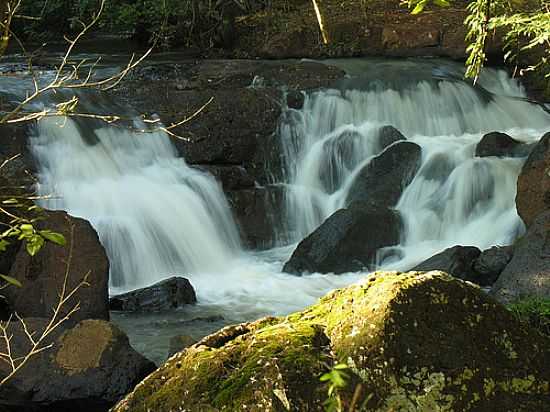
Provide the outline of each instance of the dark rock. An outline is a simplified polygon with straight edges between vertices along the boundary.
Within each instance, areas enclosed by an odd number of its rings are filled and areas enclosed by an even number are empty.
[[[403,140],[407,140],[405,136],[396,128],[390,125],[387,125],[380,128],[378,141],[380,149],[382,150],[386,148],[395,142]]]
[[[99,240],[97,233],[88,221],[68,215],[66,212],[53,211],[45,213],[45,219],[37,225],[38,229],[48,229],[63,234],[68,244],[62,247],[48,241],[34,257],[29,256],[23,245],[18,252],[9,274],[21,282],[22,288],[7,288],[3,292],[13,310],[23,317],[47,317],[51,315],[52,309],[57,305],[67,269],[66,262],[71,261],[68,270],[67,294],[86,278],[87,284],[80,288],[74,296],[65,303],[62,313],[66,313],[79,302],[80,309],[71,315],[70,322],[76,322],[86,319],[109,319],[108,302],[109,263],[104,249]]]
[[[495,283],[499,276],[511,260],[513,255],[513,246],[495,246],[483,251],[482,251],[478,258],[474,261],[473,267],[474,271],[484,279],[486,279],[488,284],[492,284]]]
[[[197,339],[194,338],[188,335],[178,335],[180,336],[175,336],[170,339],[170,344],[169,348],[168,357],[170,357],[179,352],[191,346],[196,343],[197,343]]]
[[[548,172],[550,169],[550,132],[545,134],[532,150],[518,178],[517,188],[516,203],[517,210],[519,215],[527,226],[533,224],[536,217],[542,213],[550,209],[550,175]]]
[[[304,104],[305,98],[305,96],[303,92],[294,90],[287,93],[287,106],[292,109],[298,110],[302,109]]]
[[[290,94],[330,85],[335,80],[344,76],[343,71],[321,63],[288,61],[284,62],[230,60],[213,60],[199,61],[193,60],[175,64],[163,64],[141,68],[112,92],[114,98],[140,110],[143,114],[157,114],[167,126],[188,117],[212,98],[215,98],[195,119],[173,130],[182,139],[172,138],[180,155],[191,165],[238,166],[244,168],[247,175],[260,184],[267,184],[266,165],[274,152],[279,152],[278,140],[272,138],[284,105],[281,86],[285,86]],[[265,86],[261,88],[250,87],[255,78],[262,78]],[[152,77],[148,75],[149,70],[156,74]]]
[[[195,292],[191,284],[188,279],[181,277],[172,277],[145,288],[138,289],[130,292],[115,296],[110,298],[109,302],[111,310],[124,311],[158,311],[169,310],[180,307],[187,304],[193,304],[197,302]]]
[[[42,411],[62,411],[77,410],[85,412],[97,412],[106,410],[135,386],[138,382],[155,369],[155,365],[133,350],[125,334],[109,322],[99,320],[85,320],[68,330],[61,327],[53,331],[44,341],[45,346],[52,343],[52,347],[32,357],[7,384],[0,386],[0,405],[11,411],[31,411],[35,409]],[[11,346],[15,356],[24,355],[30,349],[30,344],[19,323],[13,322],[11,328],[13,335]],[[26,318],[25,322],[29,330],[35,332],[35,337],[40,336],[48,323],[48,319]],[[0,366],[0,376],[5,377],[9,370],[8,365],[3,362]],[[0,347],[5,353],[5,343],[1,341]]]
[[[417,144],[410,142],[399,142],[385,149],[381,154],[374,158],[359,172],[350,188],[346,203],[349,204],[356,201],[367,202],[378,208],[385,207],[394,207],[397,203],[405,187],[411,182],[419,167],[421,156],[421,148]]]
[[[321,411],[327,399],[326,386],[319,385],[319,377],[339,363],[348,364],[346,385],[338,389],[338,396],[343,405],[358,404],[364,411],[432,411],[446,409],[450,411],[546,411],[550,392],[550,339],[523,324],[509,311],[477,288],[441,272],[417,273],[378,272],[359,283],[330,293],[313,306],[301,312],[278,318],[264,318],[257,321],[228,327],[207,337],[171,358],[115,407],[112,412],[166,412],[180,409],[193,412],[214,410]]]
[[[253,177],[249,175],[244,167],[236,165],[235,166],[215,165],[196,165],[201,169],[213,175],[222,185],[223,190],[226,192],[234,190],[249,189],[254,187],[255,183]]]
[[[491,292],[498,300],[507,303],[530,297],[538,297],[550,300],[550,211],[546,211],[537,217],[525,235],[514,244],[514,253],[511,260],[499,277]]]
[[[475,152],[475,156],[480,157],[487,157],[491,156],[504,157],[523,157],[528,155],[530,150],[530,146],[514,139],[506,134],[497,132],[490,132],[492,133],[485,134],[477,145]]]
[[[388,209],[378,210],[363,204],[354,204],[346,209],[340,209],[323,222],[315,231],[299,243],[288,262],[284,264],[283,272],[299,275],[304,272],[339,273],[358,271],[371,267],[375,260],[377,249],[397,244],[399,240],[400,224],[400,218],[395,211]]]
[[[324,166],[319,170],[319,179],[323,184],[328,193],[332,193],[341,188],[349,173],[355,169],[365,158],[364,153],[361,153],[363,149],[365,136],[354,130],[344,130],[342,133],[327,140],[323,144],[323,158],[320,163]],[[406,139],[399,131],[392,126],[382,126],[378,132],[378,150],[381,152],[390,145],[398,141]]]
[[[469,246],[453,246],[429,258],[412,269],[414,271],[422,271],[441,270],[457,278],[473,282],[483,286],[491,285],[495,279],[490,275],[481,275],[474,270],[474,264],[480,256],[481,252],[477,247]]]
[[[227,193],[228,200],[245,245],[251,249],[266,249],[272,247],[275,243],[274,235],[276,234],[278,228],[282,227],[284,215],[284,189],[282,186],[270,185],[264,187],[245,190],[232,191]]]

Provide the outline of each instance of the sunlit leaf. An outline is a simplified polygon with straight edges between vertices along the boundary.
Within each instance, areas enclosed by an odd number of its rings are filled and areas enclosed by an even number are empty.
[[[28,240],[27,238],[26,247],[27,253],[31,256],[33,256],[41,249],[44,244],[44,238],[38,234],[33,234]]]
[[[39,232],[42,237],[49,241],[59,245],[63,246],[66,244],[66,240],[64,236],[62,234],[48,230],[42,230]]]

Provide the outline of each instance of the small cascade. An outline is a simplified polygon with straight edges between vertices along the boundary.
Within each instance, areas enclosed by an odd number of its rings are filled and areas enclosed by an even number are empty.
[[[240,254],[241,248],[237,230],[221,188],[212,176],[186,165],[184,159],[177,157],[175,149],[166,134],[160,132],[138,133],[127,127],[100,126],[88,127],[66,118],[49,118],[40,120],[34,130],[30,148],[40,164],[40,193],[51,196],[43,206],[52,209],[63,209],[74,215],[86,218],[94,225],[109,256],[111,267],[110,284],[112,293],[151,284],[172,274],[185,274],[191,272],[220,272]],[[136,123],[137,129],[144,126]]]
[[[502,131],[523,142],[535,142],[550,126],[550,116],[543,108],[526,101],[524,89],[503,71],[486,69],[475,87],[463,79],[463,69],[458,64],[436,61],[357,61],[330,61],[348,71],[348,77],[333,90],[318,91],[306,97],[303,109],[286,111],[280,126],[281,143],[286,161],[287,203],[289,238],[296,243],[314,230],[329,216],[344,205],[352,182],[363,166],[385,148],[382,130],[385,125],[395,126],[408,140],[422,147],[422,161],[418,172],[395,207],[400,211],[404,224],[401,243],[389,253],[380,253],[379,267],[406,269],[446,247],[458,244],[473,245],[484,248],[497,244],[509,244],[522,232],[523,226],[515,210],[515,186],[524,158],[478,158],[474,156],[475,146],[486,132]]]

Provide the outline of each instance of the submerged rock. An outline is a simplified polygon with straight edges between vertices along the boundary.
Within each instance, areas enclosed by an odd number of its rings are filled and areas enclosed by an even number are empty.
[[[364,405],[362,410],[383,411],[432,411],[545,410],[550,392],[550,340],[517,320],[511,313],[477,288],[441,272],[417,273],[379,272],[358,284],[332,292],[308,309],[280,318],[269,318],[225,328],[174,356],[146,379],[113,408],[113,412],[246,410],[261,411],[293,411],[322,410],[327,388],[318,378],[337,364],[346,364],[347,384],[337,392],[346,411],[351,404]]]
[[[109,263],[107,256],[95,230],[88,221],[68,215],[66,212],[52,211],[46,214],[44,221],[37,224],[39,229],[49,229],[64,235],[68,245],[62,246],[47,241],[40,251],[32,258],[26,251],[24,245],[20,248],[8,274],[21,282],[22,288],[10,287],[3,291],[12,309],[23,317],[49,317],[59,300],[59,293],[63,286],[66,270],[69,274],[66,289],[68,293],[86,278],[87,284],[81,287],[74,296],[65,303],[62,313],[66,313],[79,303],[79,310],[71,315],[70,322],[76,322],[86,319],[109,319],[108,293]],[[70,259],[70,264],[67,269],[67,263]]]
[[[181,277],[172,277],[155,284],[151,286],[139,289],[126,293],[111,297],[109,301],[110,309],[120,311],[160,311],[174,309],[187,304],[193,304],[197,301],[195,292],[191,284],[188,279]]]
[[[475,152],[475,156],[482,157],[496,156],[499,157],[521,157],[529,155],[530,146],[529,145],[516,140],[504,133],[496,132],[490,132],[492,133],[485,134],[477,145]]]
[[[532,224],[537,216],[546,211],[550,210],[550,133],[548,131],[534,147],[526,161],[518,178],[516,201],[517,210],[519,215],[528,227]]]
[[[532,224],[525,235],[515,243],[513,257],[500,276],[493,288],[491,293],[500,301],[507,303],[530,297],[538,297],[550,299],[550,210],[540,215]]]
[[[404,189],[413,179],[420,165],[421,153],[421,148],[417,144],[410,142],[398,142],[385,150],[379,155],[373,159],[359,172],[351,186],[346,201],[346,205],[358,201],[367,202],[378,208],[385,207],[394,207],[397,203]]]
[[[192,336],[186,335],[178,335],[180,336],[175,336],[170,339],[168,357],[172,356],[176,353],[181,351],[188,347],[192,346],[193,344],[197,343],[197,339],[193,338]]]
[[[58,328],[44,340],[44,346],[54,344],[51,348],[45,350],[30,358],[28,362],[6,385],[0,386],[0,409],[9,411],[78,410],[84,412],[105,411],[155,368],[154,364],[146,359],[130,347],[127,336],[112,324],[101,320],[84,320],[71,329]],[[13,334],[11,345],[14,356],[22,356],[29,350],[30,344],[19,323],[13,323],[10,330]],[[27,318],[25,322],[29,330],[35,333],[35,338],[41,335],[49,319]],[[1,362],[0,367],[0,376],[5,377],[9,370],[8,364]],[[1,351],[6,352],[5,344],[2,340],[0,344]]]
[[[378,249],[397,244],[399,240],[400,218],[396,211],[388,209],[378,210],[360,203],[355,203],[348,208],[339,210],[332,215],[311,234],[299,243],[288,262],[284,266],[283,271],[292,274],[302,274],[303,272],[340,273],[363,270],[369,267],[374,262]]]

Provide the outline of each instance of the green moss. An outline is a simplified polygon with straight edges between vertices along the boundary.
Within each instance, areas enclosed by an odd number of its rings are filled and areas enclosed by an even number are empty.
[[[270,318],[223,330],[174,357],[133,392],[115,411],[163,411],[178,410],[203,411],[215,410],[228,411],[321,410],[326,393],[318,378],[335,364],[344,363],[349,366],[349,385],[338,392],[345,407],[354,399],[356,387],[362,388],[356,402],[373,411],[416,410],[538,410],[549,395],[550,369],[549,340],[520,327],[513,315],[478,289],[440,272],[402,274],[389,272],[375,274],[358,284],[332,292],[304,311],[279,318]]]
[[[514,315],[518,320],[536,329],[540,332],[550,337],[550,299],[534,298],[528,298],[507,306],[507,307]]]

